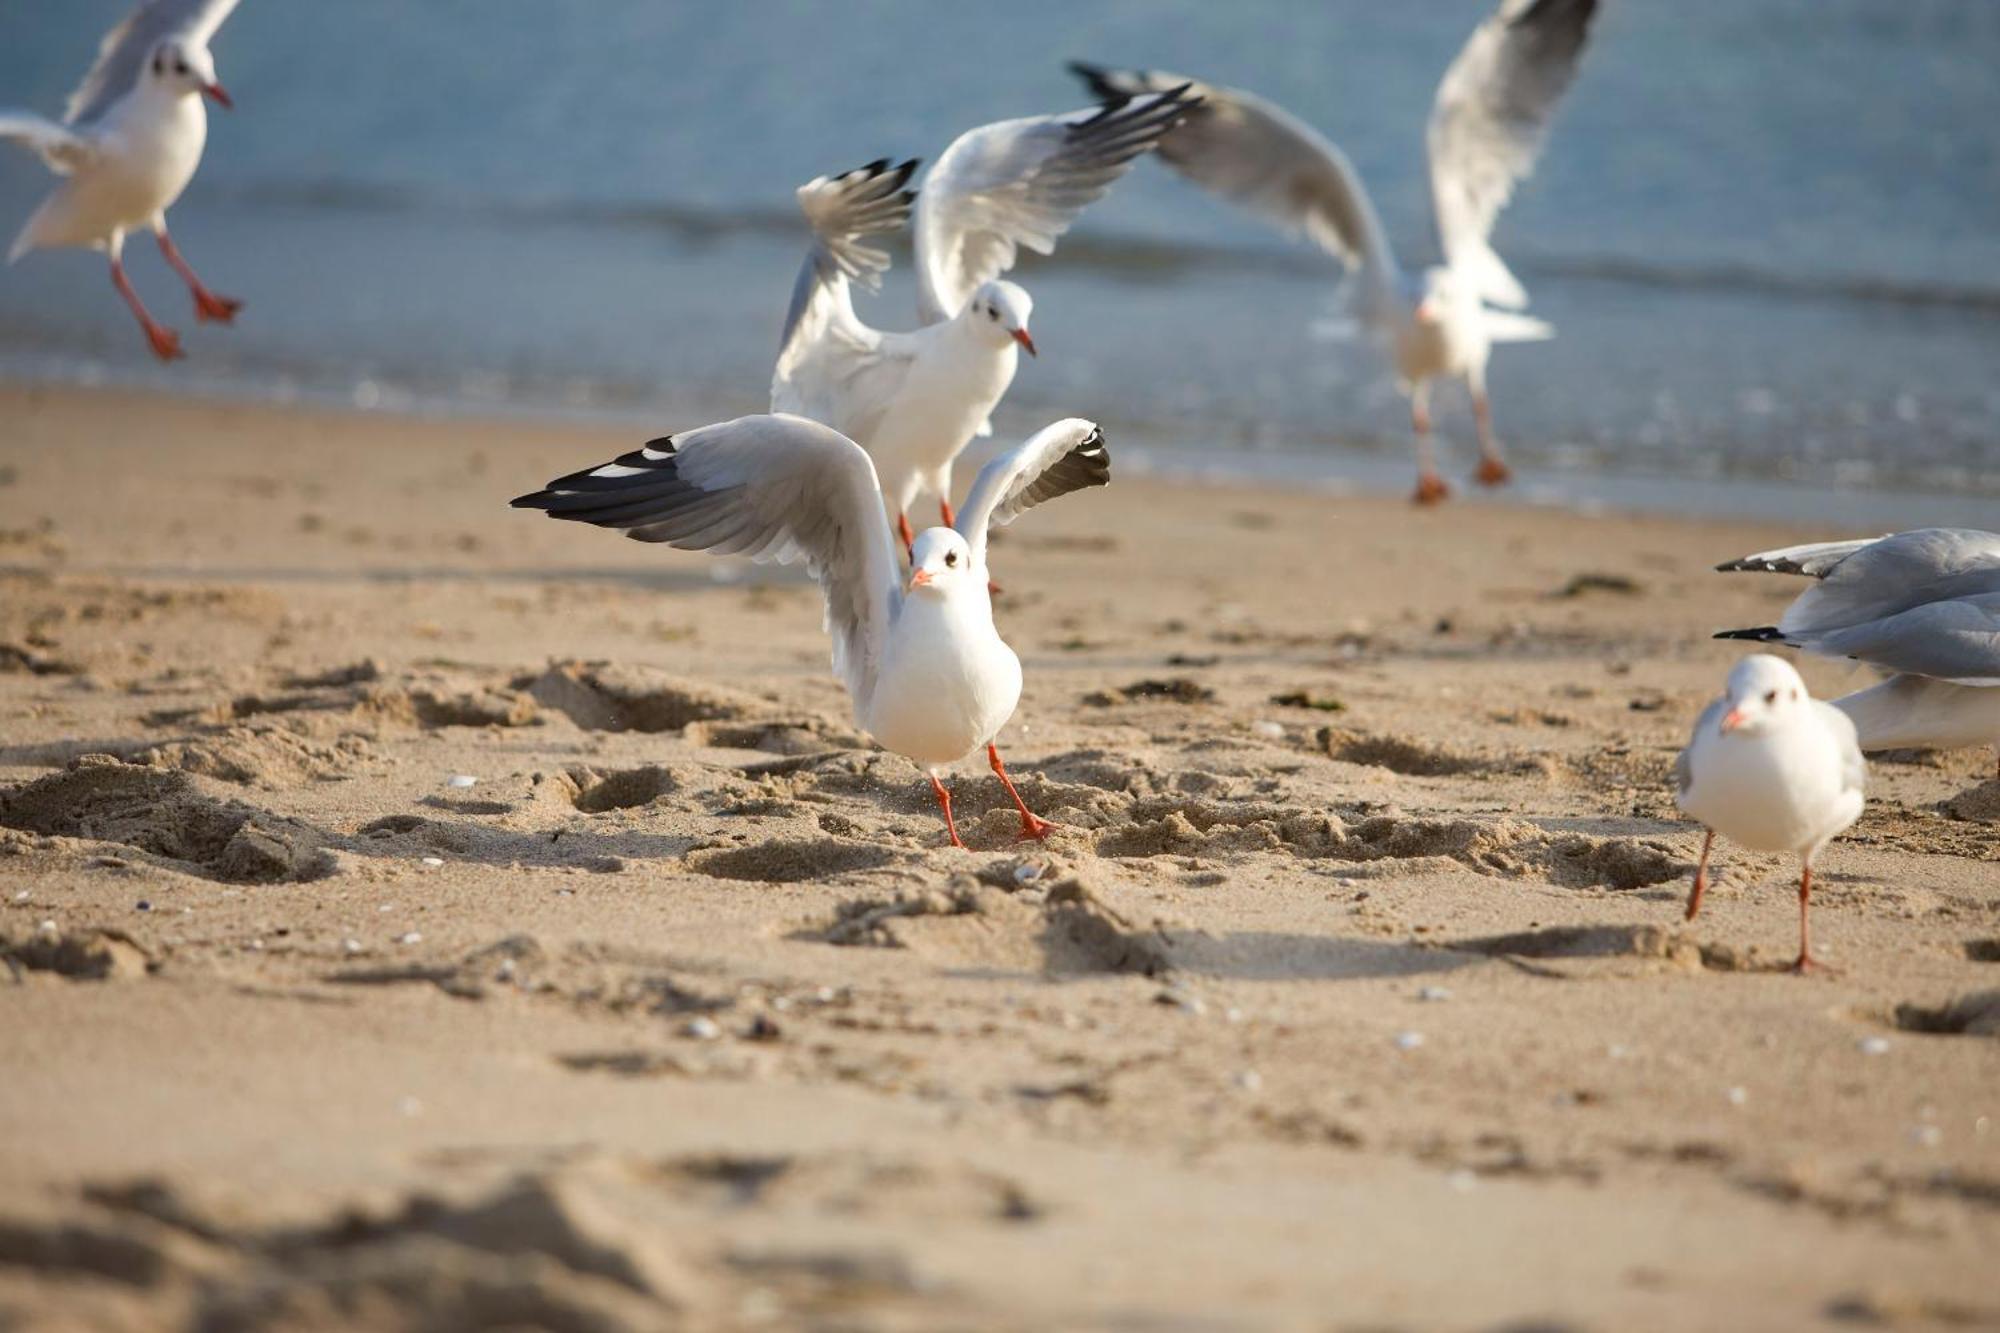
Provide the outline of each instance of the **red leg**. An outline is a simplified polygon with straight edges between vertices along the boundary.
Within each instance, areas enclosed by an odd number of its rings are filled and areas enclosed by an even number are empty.
[[[1471,392],[1481,451],[1481,461],[1475,477],[1480,484],[1491,487],[1507,483],[1511,478],[1511,471],[1503,458],[1501,448],[1492,429],[1490,403],[1483,389],[1476,388]]]
[[[1692,921],[1695,917],[1701,904],[1707,885],[1707,869],[1715,833],[1710,829],[1706,834],[1686,910],[1686,919]]]
[[[166,229],[162,227],[157,232],[157,240],[163,255],[188,285],[194,300],[198,320],[204,322],[213,321],[229,325],[243,305],[241,301],[216,295],[208,290],[179,252]]]
[[[898,513],[897,518],[897,533],[905,548],[906,554],[913,562],[913,554],[914,534],[906,514]]]
[[[943,524],[947,527],[955,527],[955,516],[953,508],[947,499],[940,498],[939,506]]]
[[[1450,489],[1436,468],[1431,432],[1431,420],[1427,403],[1427,381],[1412,391],[1411,413],[1418,467],[1418,481],[1412,500],[1419,505],[1431,505],[1449,498]]]
[[[135,315],[146,335],[155,355],[164,362],[182,357],[178,335],[174,331],[159,324],[154,320],[131,285],[123,269],[121,260],[115,257],[110,260],[111,275],[114,285]]]
[[[1009,777],[995,745],[989,742],[988,751],[990,766],[1017,807],[1022,821],[1022,836],[1044,840],[1055,827],[1031,813]]]
[[[1800,975],[1815,971],[1837,971],[1811,955],[1808,912],[1811,884],[1811,868],[1809,862],[1802,862],[1799,895],[1800,952],[1791,970]]]
[[[961,848],[965,847],[957,831],[953,817],[950,794],[937,776],[932,774],[930,780],[949,833],[950,844]]]

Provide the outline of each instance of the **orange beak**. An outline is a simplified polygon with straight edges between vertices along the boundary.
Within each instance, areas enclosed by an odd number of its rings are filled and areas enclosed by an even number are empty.
[[[908,586],[911,590],[930,584],[933,578],[929,571],[919,568],[912,571],[909,579]]]
[[[1719,725],[1719,732],[1726,734],[1733,731],[1743,724],[1746,719],[1740,709],[1731,708],[1721,719]]]
[[[1036,347],[1026,328],[1012,331],[1011,337],[1031,356],[1038,356]]]
[[[233,100],[220,83],[211,83],[203,86],[204,93],[210,98],[226,109],[233,109]]]

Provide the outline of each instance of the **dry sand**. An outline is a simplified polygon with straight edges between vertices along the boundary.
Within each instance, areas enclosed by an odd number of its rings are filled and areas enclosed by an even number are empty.
[[[1344,1329],[1951,1327],[2000,1324],[2000,790],[1987,753],[1877,761],[1866,816],[1825,855],[1814,926],[1837,977],[1795,979],[1792,866],[1728,848],[1702,920],[1679,919],[1698,834],[1671,808],[1670,760],[1737,650],[1709,632],[1770,620],[1794,584],[1707,572],[1713,561],[1816,532],[1478,505],[1417,514],[1401,503],[1123,479],[1029,515],[996,546],[1000,626],[1026,662],[1026,698],[1002,742],[1029,801],[1061,830],[1023,847],[996,781],[969,762],[955,785],[972,851],[949,850],[916,769],[862,740],[832,679],[812,588],[506,509],[507,498],[634,443],[631,432],[415,421],[91,393],[0,392],[0,1327],[324,1328]],[[1804,662],[1817,692],[1851,688],[1855,673]]]

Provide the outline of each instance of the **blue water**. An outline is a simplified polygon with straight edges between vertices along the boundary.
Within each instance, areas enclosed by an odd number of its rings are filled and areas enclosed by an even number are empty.
[[[1433,258],[1421,133],[1436,81],[1488,4],[1469,0],[1210,3],[1206,0],[680,4],[643,0],[537,7],[515,0],[247,0],[214,46],[239,111],[214,115],[204,170],[172,216],[178,240],[215,287],[250,303],[234,331],[194,326],[175,281],[142,239],[129,252],[141,291],[184,331],[190,361],[154,367],[91,254],[37,254],[0,274],[0,374],[341,397],[361,404],[617,414],[668,428],[763,405],[776,333],[804,239],[790,191],[806,178],[883,155],[935,156],[956,131],[987,120],[1083,104],[1063,60],[1159,65],[1260,90],[1322,128],[1353,156],[1407,265]],[[1956,0],[1610,0],[1538,174],[1518,193],[1495,238],[1561,337],[1497,352],[1491,375],[1500,428],[1531,474],[1770,482],[2000,498],[2000,6]],[[1003,435],[1075,412],[1172,447],[1210,447],[1222,458],[1294,454],[1358,476],[1402,462],[1405,411],[1374,356],[1307,332],[1328,311],[1336,274],[1320,259],[1143,163],[1049,261],[1024,265],[1044,356],[1026,364],[997,422]],[[123,1],[65,0],[0,13],[0,100],[55,112]],[[26,153],[0,156],[0,229],[26,217],[48,180]],[[889,328],[911,323],[912,295],[904,273],[863,313]],[[1470,423],[1450,396],[1440,418],[1463,468]]]

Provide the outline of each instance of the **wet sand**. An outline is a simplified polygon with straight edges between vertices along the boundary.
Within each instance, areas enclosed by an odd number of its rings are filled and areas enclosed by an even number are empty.
[[[1771,621],[1795,583],[1709,573],[1716,560],[1827,532],[1476,504],[1417,514],[1402,503],[1117,477],[1110,487],[1037,509],[995,543],[999,625],[1025,661],[1026,696],[1001,745],[1052,839],[1023,845],[997,781],[968,761],[954,787],[970,851],[949,850],[918,771],[862,739],[828,670],[816,591],[795,577],[652,548],[506,508],[508,498],[637,443],[629,431],[399,419],[111,394],[0,390],[0,1222],[0,1326],[423,1328],[515,1318],[555,1328],[1126,1329],[1965,1326],[2000,1324],[1990,1269],[2000,1233],[2000,792],[1990,752],[1878,759],[1864,819],[1822,859],[1813,924],[1836,976],[1795,979],[1793,866],[1729,847],[1701,919],[1680,919],[1699,832],[1674,814],[1667,773],[1688,727],[1736,655],[1712,630]],[[1834,663],[1801,663],[1822,695],[1866,683]]]

